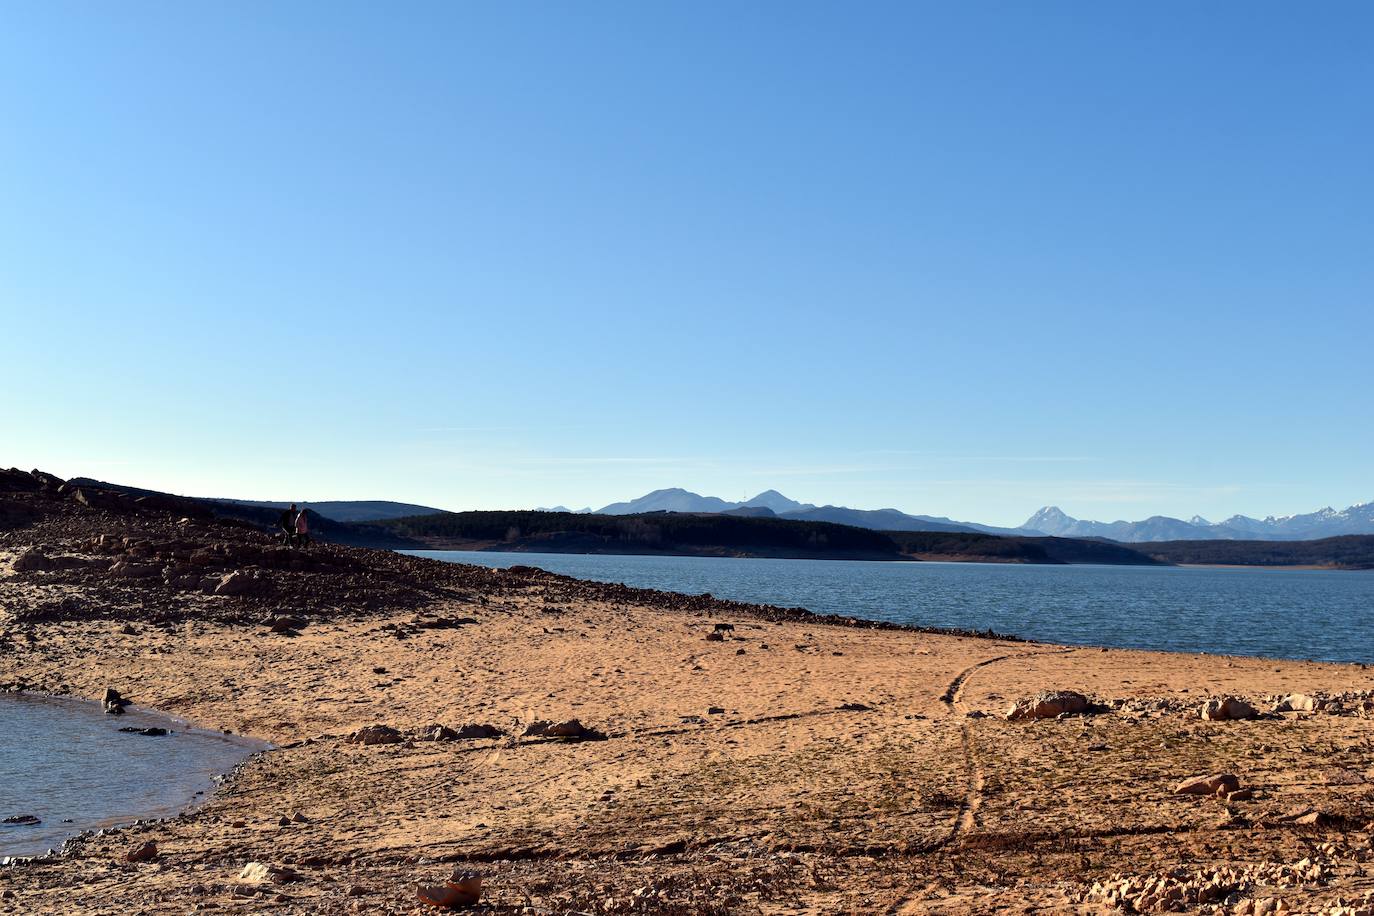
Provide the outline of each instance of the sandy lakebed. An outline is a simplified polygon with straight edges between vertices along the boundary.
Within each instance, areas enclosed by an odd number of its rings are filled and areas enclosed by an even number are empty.
[[[206,804],[181,817],[78,839],[61,855],[0,867],[0,913],[437,913],[417,900],[416,885],[442,883],[455,869],[483,875],[485,913],[949,913],[1174,911],[1359,913],[1369,906],[1374,805],[1374,672],[1361,666],[1061,646],[910,630],[582,581],[529,569],[493,570],[335,546],[291,552],[260,533],[168,506],[75,493],[57,479],[13,480],[4,493],[10,526],[0,534],[0,685],[63,696],[98,698],[111,686],[136,703],[204,726],[252,736],[277,746],[247,760]],[[1078,690],[1093,703],[1087,713],[1019,722],[1004,717],[1012,703],[1048,690]],[[1257,719],[1211,721],[1198,714],[1205,701],[1225,695],[1253,703]],[[1233,773],[1229,797],[1176,792],[1189,777]],[[588,730],[580,739],[528,733],[532,723],[576,719]],[[356,744],[348,736],[380,724],[374,734],[394,743]],[[1277,697],[1301,693],[1297,711],[1275,711]],[[149,861],[128,861],[130,851],[155,843]]]

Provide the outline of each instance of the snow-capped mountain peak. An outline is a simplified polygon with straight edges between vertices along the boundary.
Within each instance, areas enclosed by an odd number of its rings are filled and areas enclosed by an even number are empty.
[[[1052,535],[1061,533],[1069,529],[1076,524],[1077,520],[1067,515],[1056,506],[1046,506],[1037,511],[1023,524],[1022,528]]]

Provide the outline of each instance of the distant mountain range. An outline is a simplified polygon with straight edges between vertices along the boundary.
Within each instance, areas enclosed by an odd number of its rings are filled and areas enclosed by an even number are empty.
[[[1311,513],[1260,519],[1239,515],[1214,523],[1196,515],[1187,521],[1158,515],[1141,521],[1101,522],[1075,519],[1053,506],[1043,508],[1030,517],[1022,527],[1023,531],[1037,531],[1048,535],[1079,538],[1088,537],[1106,538],[1124,542],[1146,542],[1184,540],[1308,540],[1345,535],[1374,533],[1374,501],[1349,507],[1339,511],[1329,507]]]
[[[622,515],[652,512],[710,513],[776,517],[804,521],[823,521],[885,531],[977,532],[1018,536],[1043,535],[1078,538],[1099,538],[1131,543],[1185,540],[1307,540],[1352,534],[1374,534],[1374,501],[1337,511],[1329,507],[1312,513],[1259,519],[1238,515],[1216,523],[1196,515],[1187,521],[1158,515],[1143,520],[1105,522],[1075,519],[1053,505],[1042,508],[1016,529],[907,513],[891,508],[867,510],[838,506],[819,506],[790,499],[776,490],[767,490],[746,501],[734,502],[677,488],[655,490],[638,498],[578,512],[608,515]],[[542,511],[570,511],[560,506]]]
[[[1018,530],[954,521],[947,518],[908,514],[892,508],[864,510],[835,506],[818,506],[793,500],[774,490],[767,490],[743,502],[732,502],[710,496],[704,496],[679,488],[667,488],[653,491],[637,499],[610,504],[596,511],[598,515],[621,515],[657,512],[717,513],[775,517],[803,521],[822,521],[884,531],[922,531],[1009,534],[1025,534]]]
[[[1329,507],[1311,513],[1259,519],[1238,514],[1217,523],[1196,515],[1187,520],[1156,515],[1143,520],[1105,522],[1072,518],[1054,505],[1041,508],[1019,527],[1007,528],[934,516],[911,514],[892,508],[866,510],[832,505],[818,506],[793,500],[773,488],[744,501],[734,502],[677,488],[658,489],[638,498],[593,509],[542,508],[535,511],[607,515],[627,515],[653,512],[712,513],[828,522],[882,531],[973,532],[1015,536],[1043,536],[1107,539],[1127,543],[1216,540],[1261,540],[1284,541],[1310,540],[1346,535],[1374,534],[1374,502],[1355,505],[1339,511]],[[315,502],[306,504],[320,515],[341,523],[357,523],[435,514],[445,510],[414,504],[377,500]],[[286,508],[286,502],[221,499],[213,501],[262,508]]]

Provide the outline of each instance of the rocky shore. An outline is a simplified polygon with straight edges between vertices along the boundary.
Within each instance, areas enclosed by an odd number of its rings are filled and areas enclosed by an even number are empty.
[[[73,487],[48,475],[0,471],[0,686],[98,700],[115,695],[203,725],[261,738],[277,746],[244,762],[204,806],[182,817],[83,836],[57,855],[0,867],[0,913],[413,913],[477,904],[476,912],[597,914],[1110,912],[1371,913],[1374,789],[1374,671],[1353,666],[1036,645],[989,635],[928,632],[570,579],[527,568],[500,571],[330,545],[291,550],[251,525],[218,518],[189,501],[137,498]]]

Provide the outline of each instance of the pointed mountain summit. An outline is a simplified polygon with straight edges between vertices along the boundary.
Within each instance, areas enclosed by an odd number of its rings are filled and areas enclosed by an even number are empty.
[[[1069,530],[1076,524],[1077,520],[1069,516],[1056,506],[1046,506],[1034,513],[1021,527],[1026,530],[1041,532],[1048,535],[1060,535]]]
[[[715,513],[738,507],[738,503],[731,503],[716,497],[708,497],[679,488],[667,488],[653,491],[637,499],[608,505],[598,510],[598,514],[617,515],[662,511],[683,512],[687,513],[700,512]]]
[[[814,505],[806,504],[790,499],[776,490],[771,489],[760,493],[751,499],[739,504],[738,508],[766,508],[777,514],[781,514],[786,512],[813,509]]]

